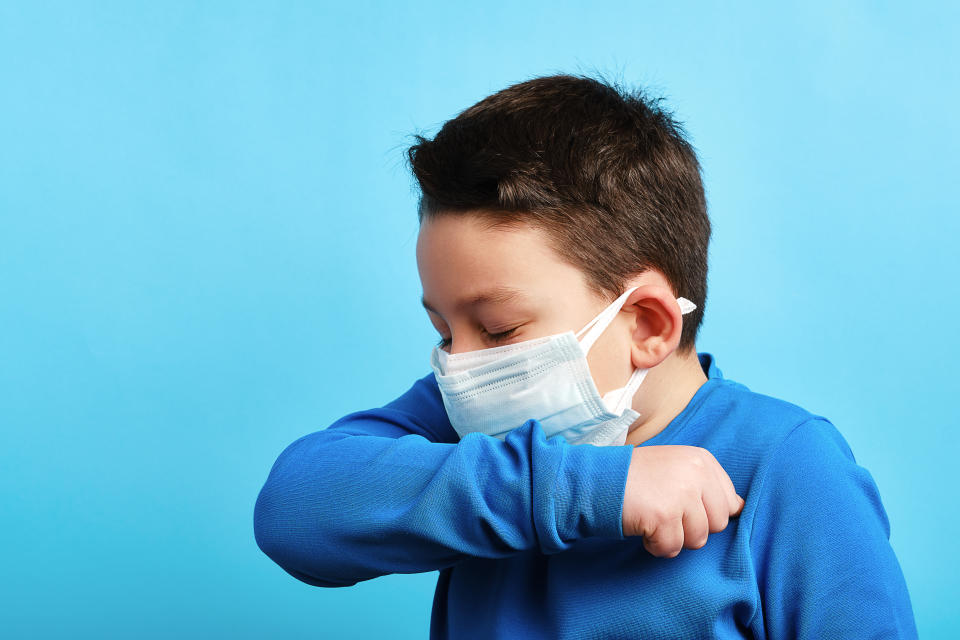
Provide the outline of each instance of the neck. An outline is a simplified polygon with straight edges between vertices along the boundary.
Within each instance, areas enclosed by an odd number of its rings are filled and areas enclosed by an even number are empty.
[[[689,354],[681,356],[674,352],[647,373],[634,398],[632,408],[641,415],[630,427],[625,444],[638,445],[660,433],[674,418],[682,412],[699,389],[708,379],[702,369],[695,348]]]

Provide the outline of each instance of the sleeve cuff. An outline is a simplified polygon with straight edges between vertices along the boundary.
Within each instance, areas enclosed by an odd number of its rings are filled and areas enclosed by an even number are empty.
[[[570,540],[588,537],[604,537],[623,540],[622,515],[626,481],[634,445],[602,446],[589,444],[565,445],[563,458],[557,472],[554,494],[557,522],[557,530],[562,540]]]

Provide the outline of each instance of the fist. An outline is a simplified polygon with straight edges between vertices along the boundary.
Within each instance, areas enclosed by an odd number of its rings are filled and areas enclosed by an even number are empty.
[[[737,493],[728,475],[710,452],[701,447],[678,445],[640,446],[634,448],[626,482],[623,510],[623,531],[625,536],[643,536],[644,547],[655,556],[672,558],[678,555],[682,548],[699,549],[705,545],[709,534],[720,532],[727,526],[729,518],[740,514],[745,503]]]

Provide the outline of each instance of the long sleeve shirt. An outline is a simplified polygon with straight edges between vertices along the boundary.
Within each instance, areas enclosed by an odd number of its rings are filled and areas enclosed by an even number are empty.
[[[384,406],[348,414],[326,428],[296,440],[281,452],[257,498],[253,528],[259,548],[287,572],[309,586],[345,587],[386,574],[438,571],[430,628],[431,639],[512,638],[586,639],[643,638],[915,638],[917,633],[904,576],[889,542],[890,524],[872,475],[857,463],[845,439],[828,419],[723,377],[712,353],[700,352],[699,361],[708,378],[685,407],[659,434],[637,446],[692,445],[708,449],[729,475],[746,506],[700,549],[685,549],[673,559],[650,555],[639,537],[622,535],[622,508],[633,446],[571,445],[559,435],[548,439],[534,417],[501,440],[478,432],[460,438],[449,424],[433,373],[416,380],[406,392]]]

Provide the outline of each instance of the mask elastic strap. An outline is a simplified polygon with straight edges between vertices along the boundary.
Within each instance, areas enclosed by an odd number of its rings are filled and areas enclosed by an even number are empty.
[[[620,311],[630,294],[640,286],[635,286],[627,290],[599,314],[575,334],[585,354],[587,353],[599,337]],[[695,309],[697,305],[686,298],[680,297],[676,299],[683,315]],[[586,335],[581,339],[579,338],[585,331]]]
[[[623,389],[616,407],[612,411],[618,415],[622,414],[626,407],[632,405],[632,400],[638,389],[645,378],[649,370],[648,368],[636,368],[632,374],[626,385]]]
[[[639,287],[635,286],[626,291],[583,327],[576,335],[585,354],[588,353],[595,342],[620,311],[625,301],[632,292]],[[584,332],[587,332],[583,339],[579,339]]]
[[[677,300],[681,310],[681,314],[684,315],[692,311],[697,308],[697,305],[691,301],[680,296]]]
[[[632,405],[633,397],[647,375],[649,368],[635,368],[626,385],[617,391],[620,391],[620,396],[616,406],[613,408],[613,412],[620,416],[627,407]],[[696,304],[685,298],[681,297],[677,299],[682,315],[688,313],[696,308]]]

